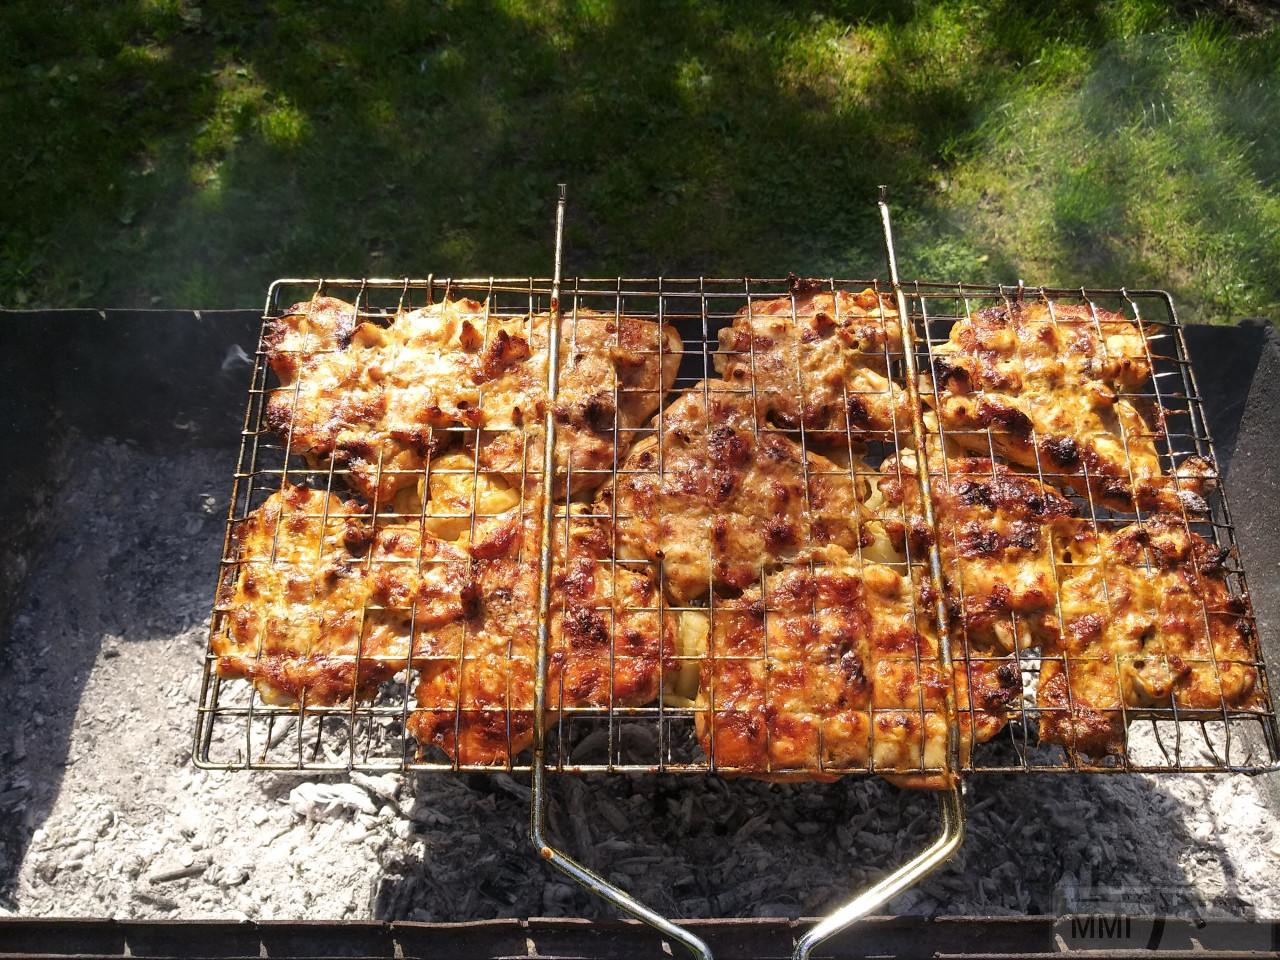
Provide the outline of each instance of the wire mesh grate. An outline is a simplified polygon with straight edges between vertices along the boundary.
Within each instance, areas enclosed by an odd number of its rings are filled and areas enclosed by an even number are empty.
[[[1207,422],[1171,299],[1161,291],[1063,290],[920,283],[902,285],[906,315],[898,318],[891,285],[874,279],[574,278],[561,283],[561,352],[569,365],[604,350],[658,379],[604,382],[609,403],[565,412],[587,420],[555,445],[564,462],[548,484],[542,474],[537,416],[515,417],[484,384],[466,391],[468,406],[413,436],[345,458],[316,453],[273,418],[272,396],[323,397],[341,385],[314,381],[324,344],[292,343],[298,362],[287,385],[271,367],[289,304],[331,296],[347,314],[340,349],[392,350],[380,336],[416,310],[461,301],[483,356],[504,331],[536,348],[550,329],[551,279],[281,280],[271,286],[254,366],[198,710],[196,762],[226,768],[334,770],[530,769],[532,652],[524,597],[537,571],[537,551],[522,540],[498,559],[473,556],[493,528],[531,530],[545,485],[555,491],[557,562],[563,574],[591,570],[588,596],[558,606],[561,635],[580,622],[595,645],[588,655],[564,640],[548,688],[547,768],[556,771],[714,772],[796,779],[876,772],[923,784],[943,770],[948,711],[938,693],[949,687],[929,607],[930,579],[909,491],[916,471],[980,486],[1012,462],[1008,419],[969,429],[943,414],[953,334],[989,309],[1043,302],[1046,326],[1069,326],[1055,311],[1085,309],[1105,349],[1109,311],[1134,320],[1150,375],[1109,399],[1139,412],[1116,429],[1132,489],[1139,445],[1159,462],[1151,503],[1108,504],[1088,462],[1042,463],[1037,444],[1018,474],[1072,503],[1074,548],[1094,544],[1090,561],[1065,560],[1056,542],[1045,558],[1052,587],[1040,613],[1062,633],[1083,576],[1099,580],[1094,613],[1112,620],[1121,606],[1105,547],[1140,532],[1143,557],[1126,575],[1160,584],[1149,542],[1171,503],[1182,529],[1202,538],[1248,645],[1248,657],[1219,663],[1214,630],[1221,611],[1202,604],[1202,622],[1184,650],[1107,654],[1117,696],[1088,706],[1114,734],[1102,757],[1078,743],[1080,678],[1103,674],[1097,655],[1050,644],[1022,610],[1002,610],[971,637],[964,564],[946,563],[961,765],[964,772],[1270,770],[1280,756],[1280,739],[1226,500],[1210,475],[1184,476],[1188,462],[1214,463]],[[245,575],[260,582],[309,583],[336,552],[361,601],[350,623],[312,625],[326,637],[345,628],[351,643],[328,657],[348,695],[319,697],[305,682],[295,702],[227,671],[225,638],[243,628]],[[501,626],[467,608],[442,628],[423,613],[430,584],[468,575],[482,602],[502,592]],[[847,330],[843,290],[860,301],[865,328],[906,323],[910,338],[871,335],[842,344],[840,378],[821,364],[822,326]],[[1199,678],[1219,692],[1216,709],[1152,691],[1150,675]],[[913,451],[903,342],[912,343],[928,441]],[[851,634],[844,597],[877,590],[857,607],[885,640],[872,650]],[[410,382],[420,355],[401,336],[382,383]],[[1225,682],[1242,670],[1254,679],[1254,694],[1228,701]],[[286,601],[273,614],[283,630],[299,628]],[[1017,339],[1007,354],[1023,372],[1031,355]],[[252,523],[262,530],[260,555],[246,553]],[[979,704],[977,695],[999,682],[1003,700]],[[493,656],[498,690],[478,677]],[[313,558],[290,554],[295,539],[315,548]],[[1060,704],[1043,695],[1051,681],[1065,692]],[[632,327],[656,335],[624,344]],[[709,498],[731,509],[694,510]],[[259,522],[274,502],[274,530]],[[1072,733],[1041,743],[1046,728]],[[770,323],[798,337],[770,336]]]

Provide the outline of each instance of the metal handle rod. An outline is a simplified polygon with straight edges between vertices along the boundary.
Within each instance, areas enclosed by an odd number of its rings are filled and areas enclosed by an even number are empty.
[[[542,858],[583,887],[652,927],[669,939],[685,947],[691,955],[699,960],[714,960],[709,947],[698,937],[677,925],[553,846],[547,838],[545,831],[545,765],[535,756],[533,775],[533,811],[530,835]]]
[[[933,844],[910,861],[826,917],[798,941],[793,956],[794,960],[806,960],[818,944],[917,882],[953,855],[963,841],[964,829],[963,805],[959,777],[959,736],[954,694],[954,679],[938,532],[933,507],[926,434],[918,388],[914,336],[898,272],[889,210],[882,185],[878,205],[882,225],[887,265],[899,316],[903,354],[904,377],[912,414],[910,426],[916,449],[916,470],[926,522],[934,534],[929,551],[929,570],[935,593],[934,615],[939,639],[939,656],[943,675],[951,679],[944,689],[947,720],[947,760],[943,773],[946,789],[939,796],[941,832]]]
[[[712,954],[704,942],[579,863],[553,845],[546,834],[546,673],[550,635],[555,477],[554,460],[555,421],[553,408],[558,388],[561,304],[560,295],[566,186],[560,183],[556,217],[554,271],[549,317],[547,403],[544,420],[543,509],[540,550],[541,562],[537,664],[535,678],[534,733],[530,838],[543,859],[585,888],[654,928],[671,940],[683,945],[698,960],[712,960]]]
[[[818,945],[918,882],[952,856],[962,843],[964,835],[964,818],[961,788],[954,780],[949,788],[938,796],[941,819],[941,831],[934,843],[908,862],[827,916],[797,941],[792,960],[808,960]]]
[[[919,394],[918,375],[915,357],[915,338],[899,276],[889,208],[886,201],[886,187],[881,184],[878,205],[881,218],[887,265],[896,300],[903,352],[904,378],[911,410],[911,429],[916,451],[915,462],[925,520],[932,535],[928,551],[929,570],[934,590],[934,614],[942,672],[947,681],[944,687],[944,699],[948,733],[946,778],[953,782],[960,772],[958,723],[954,692],[954,675],[950,639],[950,626],[940,548],[941,538],[934,510],[926,426],[923,417],[923,405]]]

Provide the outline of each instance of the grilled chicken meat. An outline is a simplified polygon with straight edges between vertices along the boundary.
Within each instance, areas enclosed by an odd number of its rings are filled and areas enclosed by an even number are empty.
[[[1123,749],[1125,718],[1121,708],[1177,707],[1180,718],[1221,716],[1222,709],[1257,709],[1257,676],[1246,604],[1229,591],[1223,570],[1224,554],[1187,528],[1181,516],[1158,513],[1142,523],[1099,532],[1086,527],[1064,547],[1059,567],[1063,629],[1057,641],[1046,644],[1038,691],[1041,742],[1062,744],[1071,755],[1100,756]]]
[[[947,745],[946,691],[933,621],[933,597],[926,580],[914,582],[887,565],[787,566],[735,599],[713,599],[710,649],[702,664],[695,716],[699,737],[716,766],[724,771],[769,779],[834,779],[838,774],[870,768],[908,786],[939,786],[944,780],[935,772],[945,766]],[[954,661],[961,756],[965,758],[972,743],[988,740],[1004,726],[1006,709],[1019,690],[1017,674],[1001,663]]]
[[[1213,465],[1198,456],[1185,459],[1171,476],[1164,475],[1156,446],[1157,432],[1131,395],[1151,377],[1150,363],[1143,335],[1137,324],[1118,314],[1085,306],[1018,302],[991,308],[956,322],[946,343],[934,348],[933,371],[937,392],[922,389],[952,441],[979,453],[988,453],[989,438],[996,452],[1017,465],[1063,476],[1071,488],[1116,511],[1205,509],[1203,497],[1214,474]]]
[[[288,485],[251,514],[239,530],[237,558],[219,592],[226,627],[213,639],[221,675],[249,678],[267,702],[323,705],[373,697],[379,684],[411,664],[419,673],[415,711],[408,728],[424,745],[436,744],[461,765],[503,764],[531,742],[539,567],[537,544],[541,513],[536,497],[453,543],[422,533],[417,523],[379,522],[375,527],[356,505],[310,489]],[[658,618],[655,582],[641,566],[609,564],[610,534],[598,520],[571,515],[568,536],[557,536],[547,698],[552,713],[569,707],[641,704],[656,697],[660,673],[674,645],[672,617]]]
[[[420,674],[407,730],[423,745],[435,745],[459,765],[505,765],[532,743],[540,563],[502,558],[476,561],[474,572],[476,606],[455,645],[434,649],[417,662]],[[570,515],[567,549],[559,533],[553,572],[546,701],[549,715],[555,716],[567,708],[641,706],[657,697],[661,671],[674,669],[674,617],[658,612],[657,586],[642,566],[610,563],[611,538],[603,525],[589,518]]]
[[[566,312],[562,318],[560,349],[561,367],[554,410],[556,425],[555,451],[557,499],[599,487],[608,480],[631,446],[634,428],[641,426],[654,414],[674,384],[682,353],[682,339],[672,325],[578,308]],[[485,402],[491,411],[482,425],[494,429],[482,431],[474,452],[481,468],[518,477],[527,464],[540,473],[544,454],[541,417],[544,406],[549,320],[546,314],[533,316],[531,331],[520,331],[531,343],[531,362],[516,367],[484,384]],[[530,399],[535,397],[538,419],[523,433],[503,427],[520,427],[522,416],[503,417],[502,410],[528,410]]]
[[[306,487],[287,485],[251,514],[238,528],[235,564],[229,567],[220,588],[219,609],[225,612],[225,628],[212,639],[221,675],[249,678],[267,703],[326,705],[372,697],[380,684],[405,667],[410,656],[409,611],[389,602],[382,585],[393,570],[414,570],[416,611],[420,629],[436,629],[461,620],[473,599],[466,554],[433,537],[420,541],[410,527],[384,526],[375,531],[356,504]]]
[[[448,442],[454,428],[475,428],[468,436],[482,468],[514,476],[541,472],[549,316],[544,314],[518,317],[491,315],[485,303],[457,299],[398,314],[386,325],[358,319],[354,306],[331,297],[297,304],[269,324],[265,338],[268,360],[283,384],[268,401],[267,421],[292,450],[321,465],[331,460],[348,471],[349,484],[369,503],[389,504],[399,490],[415,486],[427,459]],[[641,425],[656,409],[673,383],[682,345],[674,329],[649,321],[579,310],[562,317],[561,370],[555,412],[557,420],[557,473],[562,484],[572,470],[572,491],[590,490],[602,483],[614,465],[615,429],[622,452],[630,442],[629,429]]]
[[[962,450],[994,451],[1018,467],[1036,469],[1113,510],[1201,510],[1213,465],[1193,457],[1163,476],[1153,429],[1132,397],[1152,375],[1141,330],[1118,314],[1060,305],[1014,303],[959,322],[935,355],[931,419],[941,426],[931,483],[953,631],[953,678],[944,677],[933,615],[936,597],[918,565],[895,564],[894,549],[920,561],[931,543],[911,450],[884,462],[873,494],[864,471],[823,442],[855,450],[848,437],[881,438],[909,422],[904,392],[890,385],[888,355],[898,349],[899,318],[886,299],[795,284],[790,297],[752,303],[720,334],[719,379],[700,382],[654,416],[674,382],[682,345],[670,326],[578,310],[563,317],[556,456],[558,500],[599,488],[589,516],[581,504],[557,507],[547,685],[548,719],[574,709],[644,705],[664,691],[684,699],[706,752],[721,772],[779,780],[824,779],[868,768],[906,786],[941,786],[947,746],[946,693],[955,693],[961,763],[1002,729],[1023,696],[1017,651],[1039,644],[1045,653],[1037,693],[1041,740],[1091,758],[1122,749],[1126,710],[1175,706],[1184,718],[1259,708],[1246,605],[1230,594],[1219,554],[1171,511],[1114,530],[1083,520],[1065,496],[1036,478]],[[268,703],[332,704],[375,697],[379,685],[409,667],[417,675],[408,733],[463,766],[508,765],[533,740],[548,316],[495,317],[479,302],[462,299],[363,323],[349,303],[319,296],[268,325],[266,353],[283,386],[268,401],[268,424],[314,464],[335,463],[374,509],[289,483],[241,523],[217,602],[223,625],[212,642],[221,675],[248,678]],[[660,611],[657,571],[679,613],[681,665],[675,661],[677,617]]]
[[[812,431],[811,442],[845,444],[848,430],[856,436],[901,430],[911,421],[903,389],[893,385],[888,375],[888,357],[901,351],[899,320],[890,300],[868,289],[856,294],[822,289],[819,285],[793,280],[791,296],[751,303],[740,310],[731,325],[721,329],[715,365],[722,378],[734,387],[755,390],[758,420],[785,428]]]
[[[797,441],[755,419],[751,395],[726,382],[703,381],[682,394],[653,422],[659,433],[639,441],[613,483],[598,493],[595,513],[615,517],[620,557],[660,562],[669,596],[682,605],[718,586],[734,591],[749,587],[772,564],[819,555],[835,547],[853,553],[860,543],[858,484],[865,482],[821,455],[804,451]]]
[[[970,650],[988,655],[1011,652],[1057,633],[1055,547],[1078,531],[1081,524],[1074,505],[1051,487],[988,459],[954,457],[942,462],[936,456],[930,460],[930,480],[952,626]],[[934,536],[925,519],[915,454],[909,451],[886,459],[878,485],[884,501],[883,526],[897,550],[907,549],[913,562],[923,562]]]

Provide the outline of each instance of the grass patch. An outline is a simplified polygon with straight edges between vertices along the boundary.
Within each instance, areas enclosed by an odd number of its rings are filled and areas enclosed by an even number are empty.
[[[877,183],[890,183],[908,276],[1171,287],[1189,320],[1227,321],[1280,305],[1280,30],[1264,17],[1138,0],[1060,4],[1014,3],[551,2],[269,4],[156,0],[101,6],[19,0],[0,9],[0,182],[8,201],[0,255],[0,303],[11,305],[253,306],[272,277],[288,274],[546,273],[554,183],[567,179],[573,200],[567,234],[570,272],[883,273],[873,202]]]
[[[1146,284],[1171,287],[1188,318],[1221,321],[1248,315],[1276,315],[1280,308],[1280,195],[1276,189],[1280,163],[1277,140],[1280,39],[1275,33],[1242,39],[1212,21],[1202,20],[1183,30],[1168,30],[1102,46],[1067,81],[1029,76],[1026,88],[974,132],[972,149],[949,172],[952,184],[944,196],[932,198],[936,222],[945,223],[945,242],[983,249],[1030,280],[1046,283]]]

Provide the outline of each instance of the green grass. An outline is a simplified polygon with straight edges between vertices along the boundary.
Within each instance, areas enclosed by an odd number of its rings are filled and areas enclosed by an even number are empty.
[[[873,201],[877,183],[889,183],[908,277],[1170,287],[1188,319],[1219,322],[1280,309],[1280,26],[1249,8],[1157,4],[1148,0],[1061,3],[967,2],[920,3],[620,2],[269,3],[154,0],[100,4],[18,1],[0,9],[0,182],[0,305],[256,306],[269,280],[280,275],[518,274],[549,271],[553,184],[570,183],[567,269],[573,273],[883,273]]]

